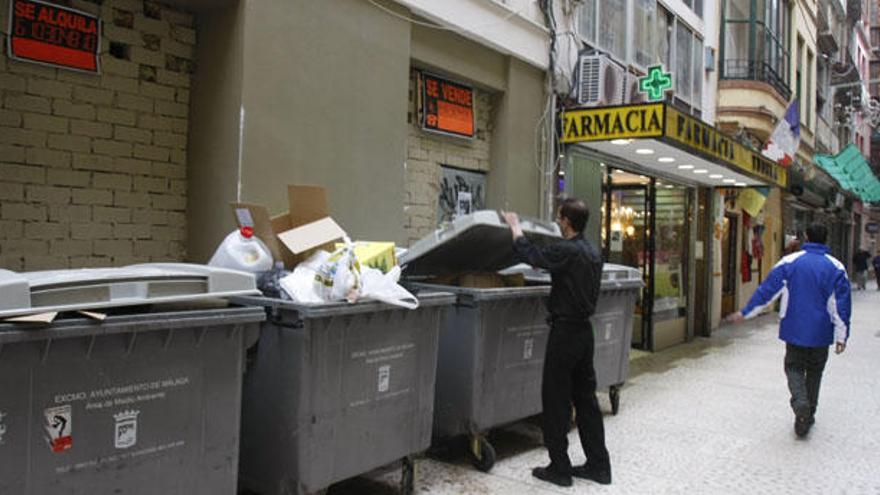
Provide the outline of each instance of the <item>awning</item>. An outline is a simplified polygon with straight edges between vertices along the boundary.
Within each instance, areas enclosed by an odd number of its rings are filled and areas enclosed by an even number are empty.
[[[621,158],[647,169],[688,182],[714,187],[772,186],[787,187],[789,171],[740,144],[716,128],[665,103],[644,104],[567,110],[562,116],[561,142],[568,144],[578,143],[605,154]]]
[[[842,188],[853,193],[866,202],[880,202],[880,183],[864,157],[854,144],[849,144],[838,154],[834,156],[828,155],[815,155],[815,162],[838,182]]]

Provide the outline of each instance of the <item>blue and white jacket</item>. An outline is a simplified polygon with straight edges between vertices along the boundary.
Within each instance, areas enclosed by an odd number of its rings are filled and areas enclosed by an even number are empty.
[[[851,308],[851,290],[846,270],[842,263],[829,254],[829,248],[823,244],[805,243],[802,250],[783,257],[772,270],[765,281],[761,284],[742,311],[745,318],[752,318],[781,296],[779,339],[789,343],[806,347],[822,347],[837,342],[845,343],[849,337]]]

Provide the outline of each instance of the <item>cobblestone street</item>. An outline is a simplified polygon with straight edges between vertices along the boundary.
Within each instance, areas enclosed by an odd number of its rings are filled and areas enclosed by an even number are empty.
[[[840,356],[831,354],[825,371],[816,423],[805,441],[795,438],[782,364],[784,345],[777,338],[777,319],[774,313],[736,326],[723,326],[709,339],[702,338],[657,354],[638,353],[632,360],[630,379],[622,390],[620,414],[612,417],[606,392],[600,392],[600,402],[606,413],[606,433],[614,471],[613,484],[606,487],[575,478],[574,488],[559,488],[532,478],[530,468],[548,463],[538,427],[526,421],[492,434],[500,458],[490,474],[474,471],[463,454],[433,454],[418,463],[417,493],[427,494],[676,493],[768,493],[779,494],[880,493],[880,423],[880,381],[876,366],[880,345],[880,293],[872,283],[867,291],[853,292],[853,329],[848,350]],[[394,493],[392,489],[376,480],[359,479],[337,487],[331,493]],[[574,430],[569,437],[573,461],[580,464],[584,458]]]

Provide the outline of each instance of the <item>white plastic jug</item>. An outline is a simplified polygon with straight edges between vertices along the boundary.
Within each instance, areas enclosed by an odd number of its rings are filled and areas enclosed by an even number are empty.
[[[229,234],[220,245],[207,265],[238,270],[254,273],[267,271],[271,269],[273,264],[273,259],[266,245],[252,234],[254,230],[250,227],[244,227]]]

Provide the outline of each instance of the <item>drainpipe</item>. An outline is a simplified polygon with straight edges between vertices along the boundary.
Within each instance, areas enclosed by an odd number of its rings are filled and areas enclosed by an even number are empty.
[[[545,151],[545,162],[543,167],[543,177],[541,177],[541,198],[540,217],[544,220],[551,220],[555,217],[553,210],[555,183],[555,167],[558,159],[557,154],[556,129],[557,112],[557,96],[554,89],[556,36],[556,23],[553,0],[539,0],[539,5],[543,13],[549,32],[550,39],[548,73],[547,81],[548,107],[544,109],[545,123],[546,127],[543,142],[547,147]]]

